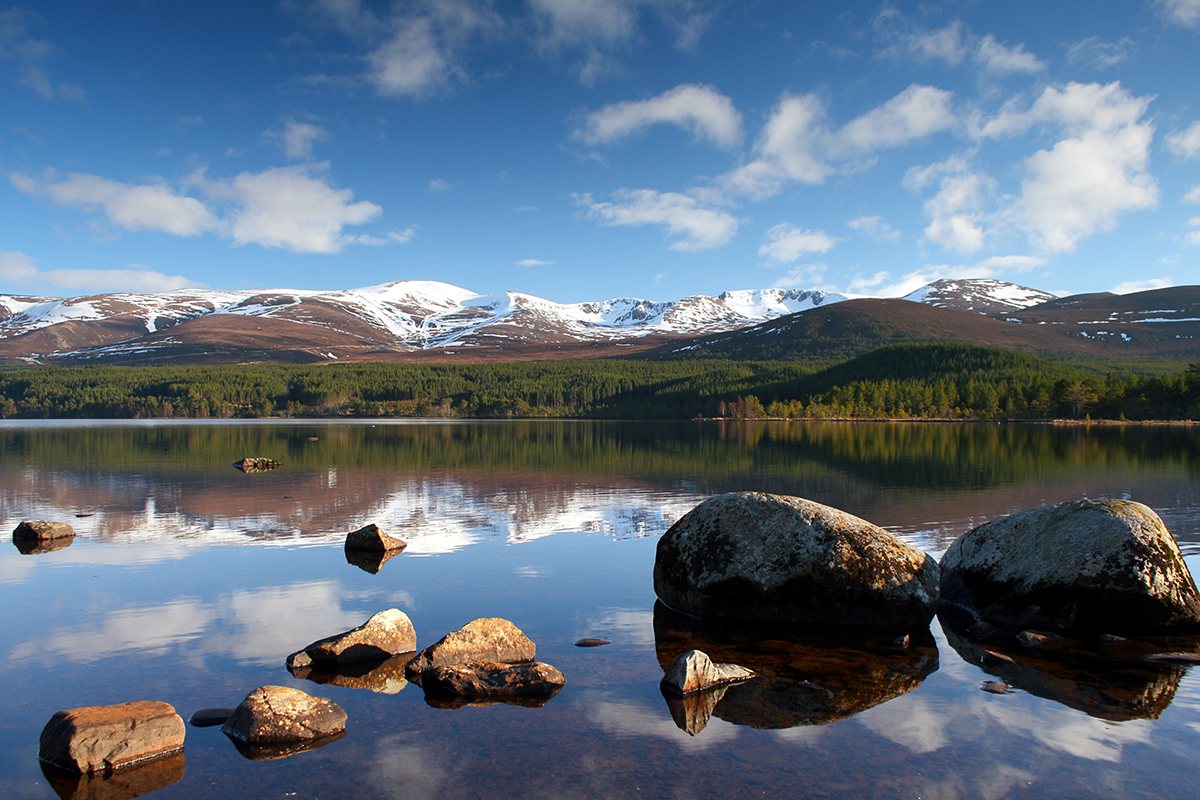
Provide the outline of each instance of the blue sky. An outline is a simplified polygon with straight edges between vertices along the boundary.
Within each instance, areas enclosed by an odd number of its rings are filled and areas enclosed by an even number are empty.
[[[62,295],[185,287],[343,289],[407,279],[446,281],[481,293],[517,290],[565,303],[628,296],[662,300],[739,288],[798,287],[895,297],[938,277],[993,277],[1063,294],[1200,284],[1200,0],[873,3],[757,2],[750,0],[288,0],[234,3],[115,0],[104,4],[41,0],[0,11],[0,293]]]

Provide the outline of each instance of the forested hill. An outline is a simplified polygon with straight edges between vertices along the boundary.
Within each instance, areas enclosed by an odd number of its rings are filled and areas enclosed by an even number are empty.
[[[842,362],[692,360],[593,360],[480,364],[387,364],[45,368],[0,372],[0,418],[124,418],[314,416],[483,418],[512,417],[661,418],[727,417],[950,418],[1029,419],[1059,418],[1200,419],[1200,368],[1179,366],[1165,371],[1149,362],[1114,373],[1046,359],[999,348],[962,344],[897,344]]]

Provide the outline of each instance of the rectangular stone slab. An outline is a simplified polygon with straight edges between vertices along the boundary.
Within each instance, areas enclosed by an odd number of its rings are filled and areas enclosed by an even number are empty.
[[[113,705],[76,708],[55,713],[44,728],[40,737],[39,758],[62,768],[84,773],[118,768],[181,750],[184,744],[185,724],[169,703],[153,701],[136,701]]]

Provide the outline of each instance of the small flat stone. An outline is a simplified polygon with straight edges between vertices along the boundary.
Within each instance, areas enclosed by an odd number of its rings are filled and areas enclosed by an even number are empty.
[[[1165,652],[1161,653],[1148,654],[1141,656],[1141,660],[1152,663],[1178,664],[1189,665],[1200,664],[1200,653],[1186,652]]]
[[[224,724],[233,713],[235,709],[231,708],[209,708],[199,710],[193,713],[188,722],[194,727],[211,727]]]
[[[984,681],[980,686],[981,690],[989,693],[998,694],[1009,694],[1014,692],[1009,685],[1000,681]]]
[[[574,646],[584,648],[588,648],[604,646],[612,643],[611,640],[600,638],[581,638],[574,643]]]
[[[12,534],[13,541],[44,541],[67,538],[75,536],[75,532],[71,526],[65,523],[45,520],[23,520],[14,530]]]
[[[1029,630],[1025,630],[1020,632],[1016,637],[1019,643],[1027,647],[1049,648],[1053,649],[1064,645],[1066,641],[1063,637],[1055,633],[1049,632]]]
[[[168,703],[154,701],[137,701],[121,704],[78,708],[57,712],[44,727],[40,737],[39,758],[64,769],[83,773],[122,768],[132,764],[178,751],[184,745],[185,727],[182,719]]]

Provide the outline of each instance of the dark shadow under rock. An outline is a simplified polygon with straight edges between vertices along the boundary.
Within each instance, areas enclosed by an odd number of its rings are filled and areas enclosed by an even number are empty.
[[[22,555],[39,555],[62,550],[70,546],[74,541],[74,537],[66,537],[39,541],[35,540],[14,540],[13,544]]]
[[[103,771],[83,774],[62,769],[46,762],[41,762],[42,772],[53,791],[63,800],[127,800],[151,793],[180,781],[185,773],[186,759],[182,750],[169,755],[116,770]]]
[[[409,652],[396,655],[382,661],[360,662],[332,669],[308,666],[288,669],[294,677],[320,684],[328,684],[348,688],[363,689],[380,694],[397,694],[408,685],[405,675],[405,665],[416,653]]]
[[[1104,645],[1099,639],[1078,641],[1057,649],[1024,646],[1016,637],[1017,631],[1000,630],[984,643],[973,640],[966,632],[972,618],[947,607],[938,614],[949,645],[964,659],[1013,687],[1104,720],[1117,721],[1158,718],[1171,703],[1186,668],[1175,665],[1153,665],[1140,660],[1138,656],[1163,650],[1168,641],[1130,639],[1116,645]],[[1170,641],[1177,643],[1184,637],[1171,637]]]
[[[715,626],[674,612],[660,602],[653,608],[657,656],[664,673],[677,656],[691,649],[703,650],[713,661],[738,664],[759,674],[755,680],[725,687],[722,696],[713,698],[711,713],[731,723],[764,729],[776,729],[827,723],[846,718],[915,689],[938,668],[938,651],[932,634],[926,630],[910,634],[908,647],[896,647],[895,637],[864,634],[801,633],[793,630],[754,631],[742,626]],[[683,707],[681,728],[695,736],[704,709]],[[679,722],[680,709],[671,708],[672,716]],[[703,697],[692,705],[708,704]]]
[[[296,742],[269,744],[249,744],[232,737],[230,738],[238,752],[248,760],[257,761],[269,761],[285,759],[303,753],[322,748],[345,737],[348,733],[344,731],[328,736]]]
[[[195,727],[202,728],[223,725],[234,712],[235,708],[208,708],[195,711],[189,719],[189,724]]]
[[[377,552],[354,550],[345,550],[344,552],[347,563],[371,574],[378,574],[385,564],[394,557],[400,554],[400,550]]]

